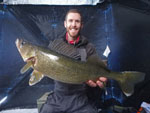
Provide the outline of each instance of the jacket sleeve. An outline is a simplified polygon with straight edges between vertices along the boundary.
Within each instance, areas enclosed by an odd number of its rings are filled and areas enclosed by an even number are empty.
[[[86,47],[87,54],[87,58],[91,56],[92,55],[98,55],[96,51],[96,49],[93,44],[89,43],[88,43]]]
[[[107,60],[103,60],[98,54],[96,51],[96,49],[93,44],[89,43],[86,47],[87,54],[87,58],[93,56],[97,58],[105,64],[106,67],[107,65]]]

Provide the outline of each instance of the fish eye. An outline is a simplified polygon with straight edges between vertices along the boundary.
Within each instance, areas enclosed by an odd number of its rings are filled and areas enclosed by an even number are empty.
[[[27,42],[24,41],[22,41],[21,44],[23,45]]]

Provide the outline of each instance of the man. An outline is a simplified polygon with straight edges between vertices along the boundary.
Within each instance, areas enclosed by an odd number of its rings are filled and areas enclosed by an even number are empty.
[[[87,93],[89,93],[88,89],[88,86],[93,87],[100,87],[99,90],[104,87],[104,83],[108,80],[106,78],[102,77],[100,77],[96,82],[91,80],[89,80],[84,84],[80,85],[72,84],[68,84],[57,81],[55,81],[55,86],[53,94],[49,95],[46,102],[43,106],[40,112],[41,113],[97,113],[97,110],[95,106],[91,103]],[[65,35],[60,38],[53,41],[49,44],[49,48],[59,53],[77,60],[86,61],[87,58],[93,55],[97,55],[94,46],[90,43],[89,43],[85,37],[80,34],[80,32],[83,26],[82,18],[81,14],[78,10],[74,9],[70,9],[67,14],[65,18],[64,25],[67,31]],[[92,92],[91,92],[90,93],[94,93]]]

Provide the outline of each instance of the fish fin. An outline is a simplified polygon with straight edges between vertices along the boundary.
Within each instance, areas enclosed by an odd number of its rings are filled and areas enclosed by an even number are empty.
[[[120,73],[122,74],[120,78],[122,79],[118,81],[122,90],[126,96],[129,96],[133,94],[134,90],[134,88],[135,84],[136,84],[144,80],[145,76],[145,73],[133,71],[127,71]]]
[[[31,73],[31,79],[30,77],[29,84],[30,86],[34,85],[39,82],[41,81],[41,79],[45,76],[43,74],[35,70]]]
[[[25,73],[32,65],[32,61],[28,61],[27,63],[20,71],[21,74]]]

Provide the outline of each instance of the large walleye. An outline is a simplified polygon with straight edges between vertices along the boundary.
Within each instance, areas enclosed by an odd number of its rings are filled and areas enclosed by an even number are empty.
[[[95,57],[91,57],[85,62],[78,61],[73,59],[57,53],[49,49],[34,45],[21,39],[17,39],[16,41],[16,45],[23,59],[23,60],[28,63],[22,68],[21,73],[23,73],[29,69],[31,66],[34,70],[31,77],[29,81],[29,85],[33,85],[40,81],[44,76],[47,76],[55,80],[56,80],[67,83],[76,84],[80,84],[85,82],[88,80],[95,80],[101,76],[116,80],[119,84],[122,90],[125,94],[132,94],[134,90],[134,86],[135,84],[144,80],[145,74],[140,72],[132,71],[133,72],[128,71],[122,72],[114,72],[108,69],[102,61]]]

